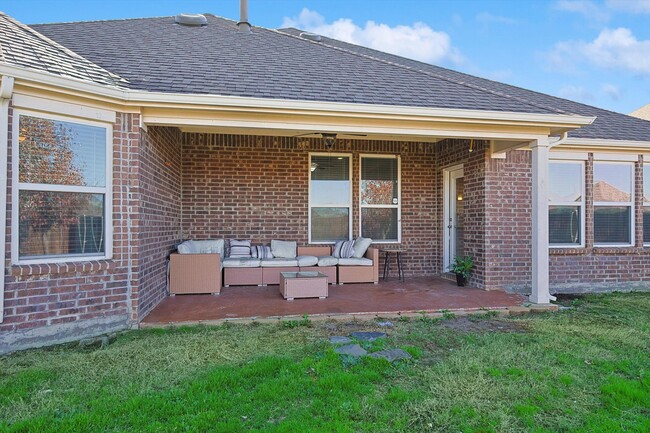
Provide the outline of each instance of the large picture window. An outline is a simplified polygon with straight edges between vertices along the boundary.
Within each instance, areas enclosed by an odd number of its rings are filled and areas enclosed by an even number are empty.
[[[400,222],[401,217],[400,212],[400,158],[393,156],[361,156],[360,191],[360,230],[361,236],[371,238],[376,242],[400,242],[401,231]]]
[[[594,162],[593,173],[594,231],[594,244],[598,246],[621,245],[631,245],[634,231],[633,221],[634,179],[634,164],[629,162]]]
[[[351,180],[351,159],[349,155],[335,154],[311,154],[310,159],[309,219],[309,243],[330,243],[340,240],[347,240],[351,238],[352,197]]]
[[[650,164],[643,164],[643,245],[650,245]]]
[[[549,164],[549,242],[551,247],[579,247],[584,245],[584,163],[580,161],[554,161]]]
[[[17,262],[23,263],[68,260],[76,258],[106,258],[110,252],[110,236],[108,187],[110,183],[109,148],[110,128],[95,122],[83,122],[18,113],[17,136],[13,151],[14,161],[14,175],[13,226],[14,238],[12,254]]]

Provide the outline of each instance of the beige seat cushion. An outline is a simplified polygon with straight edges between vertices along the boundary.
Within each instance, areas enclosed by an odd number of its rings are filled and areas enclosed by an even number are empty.
[[[314,256],[297,256],[296,259],[298,263],[298,266],[302,267],[306,267],[315,266],[318,264],[318,258]]]
[[[353,258],[340,258],[338,262],[339,266],[373,266],[373,262],[371,259],[365,258],[357,258],[351,257]]]
[[[261,260],[261,267],[298,267],[298,262],[296,259],[278,258],[272,259],[265,259]]]
[[[339,259],[335,257],[331,256],[321,256],[319,257],[318,258],[318,266],[323,266],[321,267],[330,266],[335,266],[339,263]]]
[[[260,267],[260,260],[253,258],[225,258],[222,262],[224,268],[255,268]]]

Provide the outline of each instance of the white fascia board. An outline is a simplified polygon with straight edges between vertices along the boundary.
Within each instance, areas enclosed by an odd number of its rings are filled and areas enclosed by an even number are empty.
[[[616,151],[625,150],[642,151],[646,151],[650,150],[650,141],[613,140],[611,139],[591,139],[569,138],[558,147],[575,147],[596,148],[600,151],[605,151],[609,150]]]
[[[202,106],[207,109],[219,107],[262,109],[273,109],[285,111],[297,110],[303,112],[325,112],[348,113],[355,116],[364,115],[398,117],[407,116],[421,118],[453,119],[461,121],[505,122],[524,123],[548,126],[559,125],[565,128],[572,129],[591,124],[596,117],[573,115],[454,109],[428,108],[420,107],[311,101],[241,97],[235,96],[150,92],[120,88],[86,81],[8,65],[0,65],[0,75],[13,75],[16,79],[43,85],[48,85],[63,89],[86,93],[88,97],[99,97],[109,99],[116,103],[135,106],[178,107]]]

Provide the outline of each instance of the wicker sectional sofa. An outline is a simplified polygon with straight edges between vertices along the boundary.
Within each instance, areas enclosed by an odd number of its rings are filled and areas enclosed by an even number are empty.
[[[332,257],[332,246],[312,246],[298,247],[293,243],[293,253],[285,254],[281,257],[260,258],[252,257],[233,257],[223,256],[226,250],[224,239],[208,241],[187,241],[180,245],[177,252],[170,255],[170,294],[205,293],[219,294],[222,286],[254,285],[263,286],[280,284],[280,272],[317,271],[327,275],[330,284],[338,284],[367,282],[378,283],[378,252],[376,248],[368,247],[363,257],[340,258]],[[280,241],[272,241],[280,243],[285,247],[292,243]]]

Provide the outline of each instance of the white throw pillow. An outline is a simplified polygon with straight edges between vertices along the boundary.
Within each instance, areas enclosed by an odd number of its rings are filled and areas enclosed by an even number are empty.
[[[297,254],[296,255],[297,244],[295,241],[291,241],[271,240],[271,250],[273,257],[278,258],[295,258]]]

